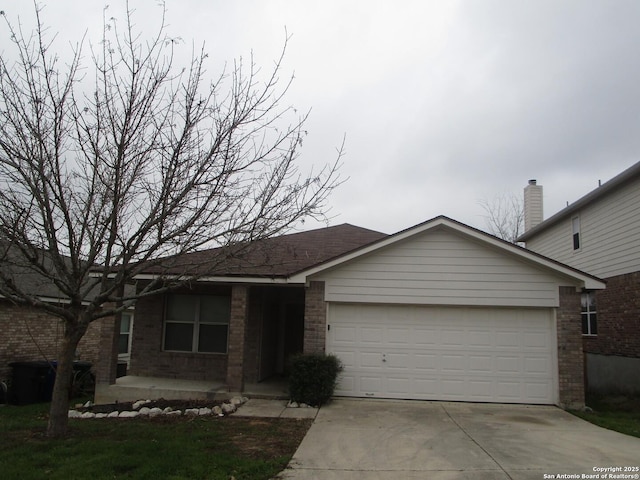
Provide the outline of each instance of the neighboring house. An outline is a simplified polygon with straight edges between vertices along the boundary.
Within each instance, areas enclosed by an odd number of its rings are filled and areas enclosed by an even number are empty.
[[[582,323],[583,347],[585,351],[588,389],[595,391],[640,391],[640,162],[620,174],[546,220],[542,221],[542,188],[533,181],[525,188],[525,216],[533,218],[525,232],[518,240],[526,243],[526,248],[607,280],[607,289],[598,292],[584,291],[582,295]]]
[[[32,361],[41,361],[56,362],[63,337],[64,324],[60,319],[33,307],[17,304],[0,295],[0,381],[8,381],[11,377],[12,370],[9,364],[13,362]],[[26,291],[36,295],[41,301],[65,305],[68,301],[55,286],[51,280],[24,267],[19,266],[11,257],[11,248],[2,243],[0,260],[3,276]],[[92,324],[79,344],[76,353],[76,360],[91,362],[94,366],[98,363],[100,352],[102,335],[109,336],[108,324],[99,321]]]
[[[245,382],[257,382],[286,371],[286,357],[299,351],[335,353],[345,365],[336,395],[362,397],[548,404],[576,407],[584,405],[583,357],[580,324],[580,291],[604,288],[604,283],[597,278],[442,216],[390,236],[346,224],[258,241],[242,256],[224,264],[188,289],[138,301],[131,345],[130,370],[131,375],[180,378],[225,382],[229,391],[242,391]],[[217,251],[213,250],[182,256],[182,264],[197,264]],[[139,283],[153,279],[160,273],[152,271],[138,277]],[[103,355],[115,365],[117,352],[112,348]]]

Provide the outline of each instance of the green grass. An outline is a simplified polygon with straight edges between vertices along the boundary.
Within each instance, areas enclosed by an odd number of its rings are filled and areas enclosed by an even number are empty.
[[[19,407],[11,406],[0,407],[0,477],[4,479],[124,479],[230,479],[270,479],[285,467],[311,424],[307,420],[222,417],[204,417],[70,420],[70,432],[66,439],[52,441],[45,436],[48,404]]]
[[[593,410],[584,412],[580,411],[572,412],[577,416],[599,426],[626,434],[631,436],[640,437],[640,397],[618,396],[604,396],[588,395],[586,404]]]

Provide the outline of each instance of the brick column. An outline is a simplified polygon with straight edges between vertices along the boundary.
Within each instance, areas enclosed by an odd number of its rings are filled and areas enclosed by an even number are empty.
[[[229,329],[228,349],[227,372],[226,381],[228,390],[232,392],[242,392],[244,388],[244,373],[243,362],[246,326],[248,315],[248,299],[249,287],[242,285],[233,285],[231,295],[231,313]]]
[[[559,379],[559,398],[561,407],[576,409],[583,408],[585,404],[584,381],[584,357],[582,343],[581,311],[580,292],[576,292],[575,287],[560,287],[560,304],[557,310],[558,373]]]
[[[94,364],[96,376],[96,383],[101,384],[115,384],[116,380],[118,356],[118,341],[120,326],[120,315],[116,315],[98,320],[99,324],[99,360],[95,366]]]
[[[312,281],[305,291],[304,333],[303,353],[324,353],[326,340],[326,304],[324,299],[325,295],[325,286],[324,282]]]

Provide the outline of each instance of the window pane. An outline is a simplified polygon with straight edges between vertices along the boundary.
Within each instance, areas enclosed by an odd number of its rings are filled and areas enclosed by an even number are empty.
[[[582,318],[582,333],[583,335],[587,335],[589,334],[588,323],[588,314],[583,313],[581,316]]]
[[[123,313],[121,317],[120,328],[120,333],[123,334],[129,333],[130,329],[130,322],[131,318],[130,314],[125,314]]]
[[[589,294],[587,293],[582,293],[581,296],[581,303],[582,311],[585,312],[587,311],[587,308],[590,302],[589,301]]]
[[[227,353],[227,343],[228,325],[200,325],[198,352],[221,353]]]
[[[165,344],[164,346],[165,350],[184,351],[192,351],[193,328],[193,324],[188,324],[166,323],[165,330]]]
[[[597,334],[597,318],[596,314],[591,314],[590,319],[590,334],[595,335]]]
[[[118,340],[118,353],[121,354],[126,354],[128,353],[129,345],[128,346],[129,339],[129,335],[127,334],[120,334]]]
[[[171,321],[190,322],[194,322],[195,320],[198,298],[197,296],[185,295],[169,295],[167,305],[167,320]]]
[[[200,303],[200,323],[229,323],[230,313],[230,297],[226,296],[202,296]]]

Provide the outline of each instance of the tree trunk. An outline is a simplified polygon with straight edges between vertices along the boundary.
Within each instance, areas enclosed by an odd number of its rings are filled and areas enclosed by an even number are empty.
[[[57,361],[57,368],[50,409],[47,433],[48,437],[58,438],[66,435],[68,424],[68,414],[73,376],[73,366],[74,358],[77,346],[86,329],[78,326],[73,327],[67,324],[65,330],[60,352]]]

